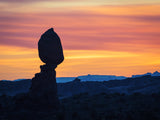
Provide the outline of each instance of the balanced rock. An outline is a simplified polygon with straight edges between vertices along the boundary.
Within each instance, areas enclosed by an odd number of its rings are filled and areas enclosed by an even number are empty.
[[[57,65],[61,63],[64,59],[62,47],[59,36],[54,32],[53,28],[52,28],[48,30],[41,36],[41,37],[38,43],[39,56],[42,61],[43,62],[47,64],[52,64]]]
[[[36,106],[42,106],[40,107],[44,110],[48,110],[49,108],[54,109],[58,108],[59,101],[58,98],[57,91],[56,74],[55,67],[56,69],[57,65],[61,63],[64,59],[62,46],[60,40],[60,39],[57,34],[53,31],[53,28],[47,30],[41,37],[38,43],[39,56],[42,61],[43,62],[47,64],[43,65],[40,66],[41,72],[34,75],[36,76],[32,78],[32,82],[29,94],[32,102],[35,109],[39,109],[41,108]]]

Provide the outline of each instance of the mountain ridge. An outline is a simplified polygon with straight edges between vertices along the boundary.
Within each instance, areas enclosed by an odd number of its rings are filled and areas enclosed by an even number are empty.
[[[137,92],[145,94],[149,94],[156,93],[160,92],[160,76],[154,76],[146,75],[148,76],[144,76],[135,78],[128,78],[121,80],[98,81],[82,81],[78,78],[77,78],[73,81],[68,82],[64,83],[58,83],[57,85],[59,98],[63,98],[72,96],[77,94],[86,93],[93,95],[93,94],[104,93],[110,94],[111,93],[117,93],[132,94]],[[7,95],[13,96],[20,93],[26,93],[29,91],[31,83],[31,79],[26,79],[28,80],[16,81],[15,82],[9,81],[0,81],[0,95],[6,94]]]

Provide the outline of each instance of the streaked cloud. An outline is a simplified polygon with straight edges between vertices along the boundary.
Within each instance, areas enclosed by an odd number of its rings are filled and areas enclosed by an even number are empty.
[[[13,3],[14,2],[18,3],[25,2],[36,2],[45,1],[43,0],[0,0],[0,2],[9,2]],[[44,0],[47,1],[58,1],[56,0]],[[67,0],[63,0],[61,1],[65,1]]]
[[[119,4],[141,4],[144,3],[142,4],[147,3],[145,4],[149,3],[147,4],[156,3],[160,3],[160,1],[158,0],[151,0],[153,1],[149,0],[139,0],[141,1],[137,0],[132,1],[130,0],[120,0],[122,1],[116,0],[111,0],[113,1],[109,0],[44,0],[46,1],[42,0],[0,0],[0,2],[12,2],[10,3],[17,2],[15,3],[22,2],[49,2],[47,1],[51,2],[60,1],[66,2],[64,1],[72,1],[73,2],[77,1],[86,2],[84,1],[91,2],[103,2],[104,5],[105,3],[108,4],[116,5]]]
[[[135,14],[133,10],[134,7],[137,12],[137,6],[125,6],[121,7],[115,6],[107,8],[106,6],[101,8],[97,7],[97,11],[103,11],[101,12],[97,12],[93,13],[92,10],[85,12],[86,8],[80,11],[64,12],[52,12],[34,13],[27,14],[17,13],[16,15],[12,14],[8,14],[2,15],[0,17],[1,22],[0,27],[3,28],[0,32],[1,38],[0,43],[4,45],[11,45],[27,47],[32,48],[36,48],[37,44],[36,43],[39,39],[41,34],[50,27],[54,27],[56,32],[58,32],[62,40],[63,45],[65,50],[73,50],[71,49],[80,50],[97,50],[132,51],[142,51],[147,50],[148,47],[152,48],[156,48],[160,46],[159,41],[160,33],[159,35],[160,27],[159,22],[160,14],[156,14],[150,15],[152,14],[147,15],[145,10],[154,12],[154,7],[146,5],[148,6],[142,6],[143,14],[141,11],[141,16],[139,13]],[[128,14],[122,12],[115,14],[111,14],[114,9],[117,11],[120,10],[124,11],[125,9],[127,11],[131,10],[131,14],[127,13]],[[109,14],[103,13],[104,8],[107,13]],[[138,43],[138,47],[133,47],[137,45]],[[108,12],[110,8],[111,12]]]
[[[144,16],[134,16],[133,19],[141,20],[143,23],[143,21],[150,22],[158,22],[159,24],[160,20],[160,15],[154,15],[146,16],[148,15]]]

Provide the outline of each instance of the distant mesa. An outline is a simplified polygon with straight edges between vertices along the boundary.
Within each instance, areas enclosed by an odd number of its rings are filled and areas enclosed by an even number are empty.
[[[89,75],[80,76],[76,77],[82,81],[103,81],[116,80],[122,80],[128,78],[124,76],[108,75],[95,75],[87,74]]]
[[[148,75],[153,76],[160,76],[160,72],[156,71],[154,73],[150,73],[150,72],[140,75],[132,75],[132,78],[140,77]]]
[[[45,32],[41,37],[38,43],[39,56],[42,62],[46,63],[47,64],[52,64],[57,65],[61,63],[64,59],[64,57],[62,47],[59,36],[55,33],[53,28],[51,28]]]
[[[160,76],[160,73],[157,71],[156,71],[151,75],[154,76]]]

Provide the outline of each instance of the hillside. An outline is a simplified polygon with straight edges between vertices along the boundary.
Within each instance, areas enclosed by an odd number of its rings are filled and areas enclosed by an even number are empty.
[[[82,93],[87,93],[93,95],[93,94],[104,93],[121,93],[130,94],[138,92],[140,93],[147,94],[158,93],[160,90],[160,76],[141,76],[143,77],[131,78],[127,78],[123,80],[113,80],[101,82],[93,81],[89,81],[81,82],[80,78],[79,80],[78,78],[73,81],[65,83],[58,83],[58,93],[60,98],[68,97],[74,95]],[[12,95],[10,96],[20,93],[24,93],[28,92],[31,84],[31,80],[29,79],[25,80],[11,82],[13,81],[0,81],[0,95],[4,94],[8,95]]]
[[[0,109],[0,119],[5,120],[160,120],[160,95],[159,93],[149,95],[149,94],[146,95],[138,93],[135,93],[131,95],[120,94],[116,93],[112,94],[101,93],[93,95],[89,95],[88,93],[84,93],[82,94],[74,95],[74,96],[63,99],[60,100],[61,104],[60,108],[55,115],[55,113],[51,111],[49,113],[46,109],[46,111],[41,111],[39,112],[32,110],[32,106],[30,106],[25,102],[23,102],[23,105],[13,104],[8,107],[5,109]],[[12,98],[6,98],[5,96],[1,96],[0,99],[4,99],[8,101]],[[26,101],[25,100],[25,96],[22,100],[21,98],[20,101]],[[26,104],[28,108],[21,107]]]

